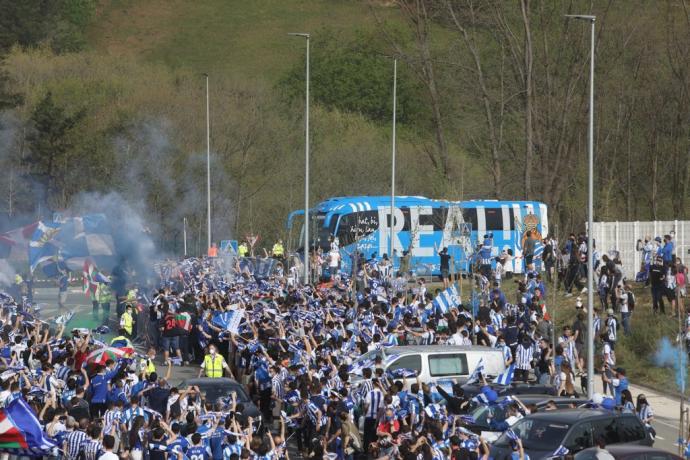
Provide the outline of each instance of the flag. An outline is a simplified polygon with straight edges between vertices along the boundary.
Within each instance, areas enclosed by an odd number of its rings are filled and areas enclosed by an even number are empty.
[[[244,316],[245,309],[238,309],[240,310],[235,310],[217,313],[213,315],[212,321],[215,325],[221,328],[229,331],[237,335],[238,331],[239,325]]]
[[[43,455],[48,456],[57,454],[57,444],[45,435],[36,416],[28,404],[21,398],[16,398],[4,409],[0,410],[0,452],[16,455],[39,456]]]
[[[442,415],[442,413],[441,408],[439,404],[431,404],[427,406],[426,406],[424,410],[425,414],[429,417],[433,419],[439,419]]]
[[[484,369],[483,358],[480,358],[480,359],[472,373],[468,379],[466,383],[469,384],[475,383],[479,381],[480,375],[484,373]]]
[[[441,314],[446,314],[452,308],[458,308],[461,304],[460,299],[458,295],[457,290],[455,286],[451,286],[440,293],[432,302],[432,303]]]
[[[56,239],[60,232],[61,228],[61,224],[53,222],[39,222],[32,236],[29,246],[29,265],[32,272],[42,263],[50,260],[54,257],[58,255],[59,249],[59,244]]]
[[[561,445],[560,445],[552,455],[552,457],[563,457],[569,453],[569,449]]]
[[[95,265],[90,259],[86,259],[84,263],[83,268],[83,289],[84,293],[87,297],[91,295],[95,296],[98,288],[98,284],[94,282],[93,275],[94,271],[96,270]]]
[[[7,258],[11,260],[24,262],[28,262],[29,245],[33,235],[38,225],[38,221],[33,223],[7,232],[0,235],[0,258]]]
[[[417,376],[417,372],[415,370],[411,369],[403,368],[399,368],[401,369],[389,370],[388,373],[394,378],[413,378]]]
[[[74,217],[65,221],[62,225],[62,233],[58,239],[63,243],[61,252],[68,266],[72,269],[77,269],[89,257],[97,266],[109,266],[114,263],[115,247],[110,226],[104,214],[92,214],[79,217]]]
[[[368,359],[363,359],[350,365],[348,372],[354,374],[361,375],[363,369],[365,368],[374,366],[374,360],[367,358]]]
[[[512,381],[515,369],[515,365],[511,364],[504,372],[504,373],[499,375],[495,378],[493,383],[496,384],[505,386],[509,385]]]

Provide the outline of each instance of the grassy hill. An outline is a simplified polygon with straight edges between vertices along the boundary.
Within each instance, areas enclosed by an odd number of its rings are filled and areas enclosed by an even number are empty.
[[[375,8],[382,18],[392,18],[396,13],[383,2],[372,7],[366,0],[204,0],[196,2],[180,0],[113,0],[102,3],[87,35],[91,44],[96,50],[116,55],[134,55],[152,61],[203,72],[220,72],[231,75],[274,82],[297,59],[304,55],[304,44],[297,39],[286,36],[288,32],[315,32],[323,28],[341,30],[346,36],[358,30],[373,28],[376,20],[370,8]]]

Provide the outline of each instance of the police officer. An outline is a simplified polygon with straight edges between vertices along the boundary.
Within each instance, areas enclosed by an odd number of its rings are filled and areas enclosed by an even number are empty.
[[[241,257],[246,257],[249,251],[247,243],[244,241],[239,245],[238,250],[238,256]]]
[[[97,292],[97,299],[103,314],[103,323],[107,322],[109,317],[110,305],[113,299],[112,292],[110,288],[107,284],[99,284]]]
[[[223,377],[224,369],[230,373],[229,367],[223,356],[218,353],[215,345],[209,345],[209,353],[205,355],[203,363],[201,364],[201,368],[199,372],[199,376],[200,378],[204,373],[206,377],[213,378],[219,378]]]
[[[133,308],[131,304],[127,304],[125,311],[122,315],[120,319],[120,328],[124,330],[125,334],[128,338],[132,338],[133,334],[134,321],[133,319],[132,312]]]
[[[279,239],[273,246],[272,250],[272,254],[273,258],[281,260],[284,258],[284,248],[283,244],[282,239]]]

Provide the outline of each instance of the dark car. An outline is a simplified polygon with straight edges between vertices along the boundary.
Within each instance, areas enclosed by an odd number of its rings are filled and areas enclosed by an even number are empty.
[[[674,454],[657,448],[632,445],[613,445],[611,446],[606,446],[606,450],[617,460],[682,460],[682,458]],[[585,449],[574,456],[574,460],[596,460],[597,447]]]
[[[489,414],[493,420],[501,421],[505,420],[508,404],[503,404],[506,398],[501,396],[495,405],[481,405],[475,408],[464,420],[464,426],[474,433],[479,434],[493,431],[489,425]],[[588,402],[587,399],[580,398],[554,397],[546,395],[540,394],[538,395],[518,395],[520,400],[525,406],[535,405],[541,411],[547,406],[549,402],[553,401],[557,409],[574,408],[578,407]],[[487,440],[491,441],[490,436]],[[498,437],[498,431],[495,436]]]
[[[183,389],[192,386],[197,386],[207,401],[215,402],[222,398],[230,397],[232,392],[235,392],[237,396],[237,403],[243,406],[242,417],[251,417],[257,420],[260,415],[260,412],[257,406],[251,400],[243,386],[235,380],[228,378],[195,378],[183,381],[178,388]]]
[[[525,417],[513,425],[512,429],[521,439],[526,453],[533,460],[551,458],[562,445],[572,454],[594,446],[594,441],[600,436],[604,438],[606,445],[621,444],[629,444],[651,446],[654,440],[636,415],[598,409],[577,408],[539,412]],[[505,460],[511,458],[512,451],[510,438],[505,432],[491,446],[491,456],[496,460]]]
[[[499,396],[516,395],[548,395],[555,396],[556,391],[554,386],[534,383],[512,383],[506,386],[500,385],[495,385],[490,383],[486,385],[495,391]],[[462,386],[466,398],[471,398],[479,394],[484,385],[480,384],[466,384]]]

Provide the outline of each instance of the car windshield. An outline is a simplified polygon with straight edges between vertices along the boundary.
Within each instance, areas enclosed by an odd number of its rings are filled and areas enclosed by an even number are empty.
[[[207,400],[214,401],[221,397],[229,397],[233,391],[237,393],[237,401],[244,403],[251,401],[242,387],[235,383],[229,383],[219,384],[215,382],[205,382],[203,383],[191,383],[198,386],[202,393],[204,393]],[[184,380],[178,387],[181,392],[191,384]]]
[[[496,421],[501,421],[505,420],[506,412],[504,408],[499,406],[493,406],[481,405],[474,410],[471,414],[475,421],[475,425],[485,426],[489,426],[488,418],[491,414],[491,418]]]
[[[561,444],[570,428],[570,424],[530,418],[524,418],[516,423],[512,428],[522,441],[524,449],[528,450],[543,451],[555,451]],[[510,439],[504,432],[494,444],[500,447],[506,447],[510,445]]]

